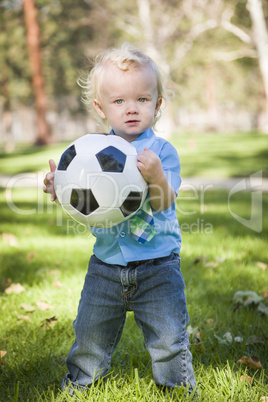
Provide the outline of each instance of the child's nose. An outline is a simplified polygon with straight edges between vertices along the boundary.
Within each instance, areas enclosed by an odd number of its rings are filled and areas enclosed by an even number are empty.
[[[127,106],[126,112],[128,113],[126,114],[134,114],[138,113],[138,107],[136,102],[129,102]]]

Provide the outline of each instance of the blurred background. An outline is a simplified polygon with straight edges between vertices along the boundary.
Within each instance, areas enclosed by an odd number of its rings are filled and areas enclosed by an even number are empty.
[[[123,41],[128,41],[147,52],[159,65],[163,73],[167,87],[174,91],[175,97],[166,106],[162,120],[158,128],[160,135],[167,137],[176,132],[257,132],[268,133],[268,0],[135,0],[131,2],[102,0],[0,0],[0,80],[1,84],[0,101],[0,147],[6,151],[13,151],[17,143],[40,144],[71,140],[88,132],[100,131],[96,125],[94,118],[80,101],[80,89],[76,81],[81,72],[89,71],[90,62],[94,56],[108,47],[119,46]]]

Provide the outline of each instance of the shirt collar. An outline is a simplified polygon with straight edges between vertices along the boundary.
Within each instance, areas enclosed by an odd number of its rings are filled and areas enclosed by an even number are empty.
[[[136,148],[137,152],[139,152],[143,151],[145,147],[150,148],[151,146],[154,142],[156,137],[152,129],[150,128],[145,131],[137,138],[133,141],[130,143]],[[113,130],[111,130],[110,134],[114,134]]]

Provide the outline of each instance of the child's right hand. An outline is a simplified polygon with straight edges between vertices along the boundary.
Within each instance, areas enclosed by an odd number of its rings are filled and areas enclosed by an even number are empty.
[[[56,165],[54,161],[53,160],[49,160],[50,172],[46,174],[44,181],[44,185],[43,189],[44,193],[51,194],[51,200],[52,202],[56,200],[57,198],[55,191],[54,184],[54,178],[56,169]]]

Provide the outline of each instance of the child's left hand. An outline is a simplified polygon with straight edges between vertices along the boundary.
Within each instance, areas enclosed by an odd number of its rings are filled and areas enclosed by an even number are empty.
[[[145,147],[143,152],[138,153],[137,160],[137,166],[141,173],[143,177],[149,185],[149,196],[151,205],[155,210],[159,211],[163,211],[167,209],[171,206],[175,199],[175,195],[174,191],[172,187],[169,183],[162,167],[161,159],[151,150]]]
[[[144,151],[139,152],[137,158],[137,166],[141,173],[144,179],[150,184],[157,184],[158,181],[161,180],[163,174],[164,174],[160,158],[151,150],[147,148],[144,148]]]

